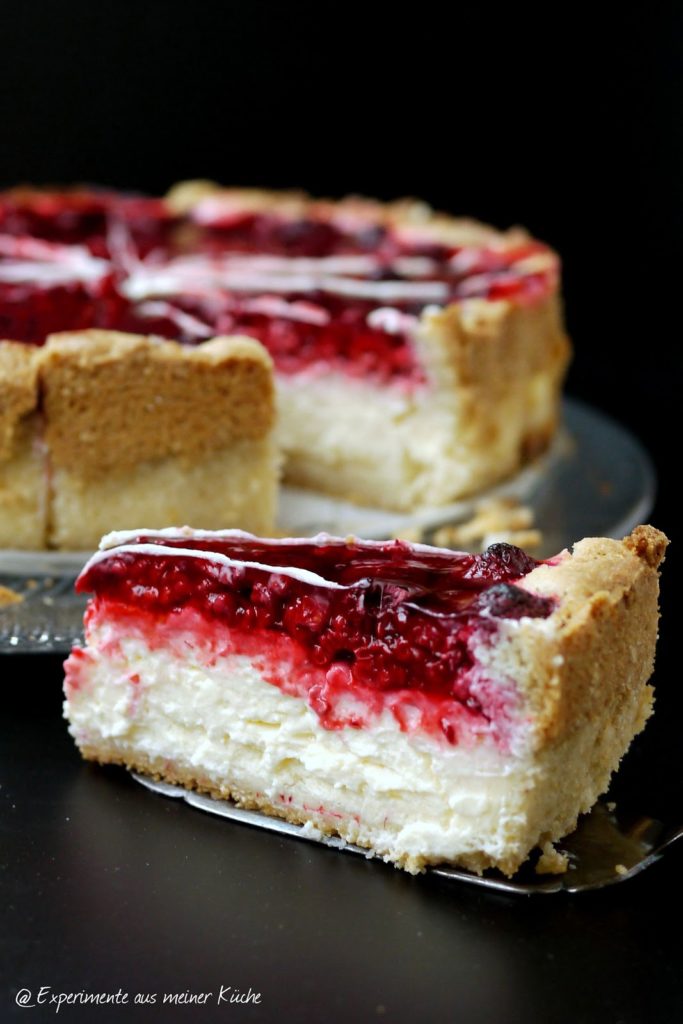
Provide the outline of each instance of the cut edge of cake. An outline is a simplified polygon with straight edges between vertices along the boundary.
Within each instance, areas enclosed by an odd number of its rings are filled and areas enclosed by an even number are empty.
[[[483,490],[510,476],[547,450],[558,429],[561,407],[561,390],[570,354],[569,343],[562,328],[559,296],[552,294],[530,307],[472,299],[423,315],[413,342],[429,379],[429,386],[412,390],[379,386],[343,375],[278,376],[279,432],[286,458],[285,475],[289,483],[331,494],[360,504],[406,512],[443,504]]]
[[[275,407],[271,360],[264,348],[250,337],[217,337],[192,348],[158,338],[100,330],[52,334],[42,348],[6,341],[0,349],[0,373],[11,377],[0,412],[0,545],[7,548],[86,550],[95,546],[104,532],[146,521],[159,525],[172,520],[201,522],[216,528],[238,525],[267,533],[274,525],[280,460],[274,435]]]
[[[44,547],[47,522],[47,496],[44,448],[42,442],[41,417],[39,411],[39,354],[35,347],[4,339],[0,344],[0,548],[16,547],[27,549]]]
[[[564,328],[561,300],[556,287],[532,303],[474,298],[451,302],[442,308],[426,307],[417,319],[410,342],[428,381],[423,387],[381,386],[346,374],[278,374],[278,397],[286,482],[361,504],[405,512],[449,502],[474,493],[507,478],[548,448],[560,423],[562,385],[571,356],[571,345]],[[529,234],[518,226],[503,232],[480,222],[436,212],[420,200],[406,198],[386,203],[354,195],[340,200],[315,199],[304,192],[225,188],[208,181],[178,182],[165,197],[176,214],[194,217],[200,225],[231,210],[296,218],[307,216],[374,223],[442,245],[513,246],[530,240]],[[526,258],[557,273],[558,257],[549,249]]]

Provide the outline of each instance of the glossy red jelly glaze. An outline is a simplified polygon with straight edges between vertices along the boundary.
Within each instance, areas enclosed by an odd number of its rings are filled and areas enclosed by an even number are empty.
[[[135,241],[141,256],[149,250],[170,243],[169,225],[175,223],[176,219],[163,200],[136,196],[125,196],[111,191],[84,189],[58,191],[36,191],[28,189],[19,189],[0,194],[0,232],[16,236],[25,236],[70,245],[76,244],[85,245],[96,255],[105,256],[109,252],[107,238],[112,223],[117,221],[125,225]]]
[[[110,275],[93,284],[86,284],[76,281],[50,287],[0,282],[0,337],[41,345],[49,334],[67,330],[80,330],[97,327],[110,328],[122,317],[125,304],[115,288]]]
[[[296,652],[300,667],[313,672],[308,690],[309,703],[328,727],[349,723],[334,712],[340,694],[347,693],[367,703],[368,694],[418,693],[441,706],[444,700],[459,702],[473,714],[488,716],[500,698],[488,686],[486,699],[482,701],[482,679],[476,676],[472,642],[492,635],[500,618],[547,617],[555,604],[549,599],[537,597],[513,584],[539,564],[519,549],[500,543],[477,555],[419,549],[398,541],[373,546],[363,542],[269,542],[248,538],[174,539],[139,536],[136,542],[219,553],[241,562],[256,562],[260,566],[234,565],[173,553],[116,550],[93,565],[78,579],[78,590],[95,592],[94,614],[104,601],[108,615],[130,614],[155,617],[159,628],[170,628],[190,611],[200,617],[193,629],[229,630],[234,648],[261,656],[285,637]],[[323,577],[319,584],[276,571],[293,565]],[[286,690],[286,679],[270,678]],[[340,589],[323,585],[323,580],[342,585]],[[330,686],[338,699],[330,703]]]
[[[219,220],[196,228],[196,238],[201,249],[210,252],[226,252],[263,253],[296,257],[318,257],[375,251],[387,237],[383,228],[374,225],[353,233],[341,231],[337,226],[327,221],[311,219],[286,219],[266,214],[246,213],[238,217],[233,215],[230,220],[223,223]]]
[[[378,383],[409,381],[415,386],[426,381],[424,370],[417,361],[414,350],[404,336],[372,328],[367,321],[367,315],[376,306],[366,301],[341,301],[330,297],[307,294],[286,296],[287,300],[314,303],[317,309],[330,317],[323,325],[283,317],[271,316],[251,311],[237,298],[205,300],[184,295],[170,301],[175,311],[192,316],[194,322],[206,325],[202,333],[189,333],[183,329],[182,321],[168,316],[141,316],[135,306],[129,307],[122,322],[122,329],[134,332],[151,333],[192,343],[220,335],[245,334],[258,340],[268,349],[279,372],[286,374],[336,370],[348,376],[372,380]]]
[[[452,261],[462,250],[430,241],[404,240],[386,226],[369,222],[345,229],[330,220],[310,218],[294,220],[274,215],[234,211],[223,221],[200,225],[175,215],[163,200],[83,189],[42,193],[24,189],[0,195],[0,232],[86,246],[93,255],[109,260],[112,272],[99,290],[78,283],[54,287],[36,282],[23,285],[20,291],[0,281],[0,328],[3,336],[40,344],[49,332],[97,327],[157,334],[192,344],[214,335],[240,332],[253,336],[269,349],[280,372],[290,374],[308,370],[333,370],[383,383],[403,382],[415,387],[426,381],[411,344],[409,327],[394,333],[367,322],[368,313],[382,305],[419,317],[426,303],[368,301],[320,293],[284,294],[278,297],[288,302],[311,301],[322,315],[322,323],[250,310],[243,296],[225,291],[205,297],[183,293],[162,296],[167,311],[148,308],[152,294],[143,302],[128,302],[120,288],[137,260],[150,260],[157,266],[179,254],[202,254],[208,257],[236,253],[315,258],[344,255],[370,255],[377,261],[370,280],[403,281],[392,262],[402,257],[423,256],[432,261],[432,270],[420,280],[444,283],[446,303],[474,297],[532,303],[545,296],[554,283],[554,270],[530,274],[515,270],[514,262],[548,249],[534,240],[507,247],[468,250],[460,268]],[[185,314],[194,318],[190,330]]]
[[[92,238],[100,238],[105,234],[107,213],[115,198],[112,193],[84,190],[43,192],[30,190],[19,189],[0,195],[0,231],[11,235],[24,235],[69,244],[83,243]]]

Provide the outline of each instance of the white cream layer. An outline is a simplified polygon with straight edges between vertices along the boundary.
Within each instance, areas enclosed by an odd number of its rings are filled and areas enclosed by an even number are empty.
[[[367,729],[325,730],[304,700],[287,695],[264,681],[251,660],[243,656],[220,657],[211,668],[194,658],[191,649],[182,660],[163,650],[150,651],[143,640],[123,639],[118,656],[106,654],[105,629],[90,636],[87,657],[79,662],[76,688],[68,685],[65,712],[77,743],[86,749],[113,748],[125,759],[159,759],[221,790],[258,795],[267,802],[293,811],[313,825],[332,824],[351,841],[361,839],[392,860],[429,858],[452,860],[463,855],[481,853],[495,860],[523,855],[527,834],[527,806],[540,770],[530,759],[505,755],[487,740],[467,747],[450,746],[427,735],[402,733],[395,719],[386,712]]]

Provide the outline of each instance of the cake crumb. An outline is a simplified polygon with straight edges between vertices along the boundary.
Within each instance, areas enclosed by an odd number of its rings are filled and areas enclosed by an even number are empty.
[[[8,606],[14,604],[21,603],[23,600],[23,596],[15,591],[0,584],[0,607]]]
[[[628,868],[620,863],[615,865],[615,873],[621,876],[628,874]]]
[[[568,856],[556,850],[551,842],[545,842],[542,847],[542,854],[537,862],[535,870],[537,874],[564,874],[567,870],[569,865]]]
[[[616,809],[617,804],[614,801],[610,801],[606,803],[606,808],[609,813],[613,813]]]
[[[319,840],[323,839],[323,834],[320,829],[315,826],[313,822],[309,820],[300,826],[300,834],[305,837],[315,840]]]
[[[456,524],[443,526],[436,530],[433,537],[433,543],[437,546],[481,551],[493,543],[509,543],[526,549],[538,547],[542,541],[542,534],[534,525],[534,517],[532,509],[513,498],[494,498],[480,501],[475,505],[473,515],[466,521]]]

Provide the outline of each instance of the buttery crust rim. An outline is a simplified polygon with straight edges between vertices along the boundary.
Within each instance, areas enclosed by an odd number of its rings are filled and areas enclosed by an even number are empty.
[[[527,696],[535,713],[536,745],[540,747],[556,743],[581,725],[588,710],[612,708],[616,713],[634,689],[641,688],[642,726],[652,710],[653,690],[647,683],[653,669],[658,625],[658,600],[659,569],[669,542],[667,536],[650,525],[640,525],[621,541],[604,538],[586,538],[575,545],[571,555],[553,564],[541,564],[519,583],[533,593],[556,598],[560,604],[547,621],[553,631],[552,642],[539,630],[520,629],[520,639],[537,670]]]

